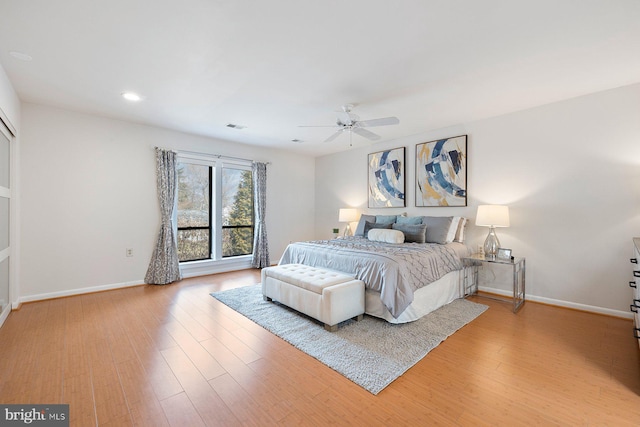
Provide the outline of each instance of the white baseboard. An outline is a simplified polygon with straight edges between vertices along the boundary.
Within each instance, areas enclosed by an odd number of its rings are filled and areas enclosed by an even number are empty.
[[[141,280],[104,285],[55,292],[24,296],[20,298],[18,306],[22,303],[38,301],[76,295],[97,292],[122,288],[143,285],[145,280]],[[19,307],[13,306],[14,310]]]
[[[17,309],[21,303],[31,302],[43,300],[90,293],[129,287],[143,285],[145,280],[140,280],[104,285],[40,294],[20,297],[18,304],[13,304],[12,308]],[[633,319],[633,313],[577,303],[543,297],[532,295],[526,295],[526,300],[536,302],[584,311],[607,315],[622,318]],[[215,265],[203,265],[193,268],[188,269],[182,273],[184,278],[206,275],[251,268],[251,261],[244,259],[236,262],[219,263]],[[481,286],[478,290],[507,297],[513,296],[512,292],[503,289],[499,289]],[[0,313],[0,326],[8,314],[10,310],[6,310],[7,313]]]
[[[633,314],[634,313],[594,306],[571,302],[532,295],[526,295],[526,300],[536,302],[584,311],[617,317],[631,319],[633,318]],[[502,289],[491,288],[489,287],[480,286],[479,289],[481,291],[503,296],[508,297],[513,297],[513,292]]]
[[[181,265],[181,272],[184,278],[206,275],[239,270],[251,268],[251,256],[244,256],[242,257],[235,257],[220,261],[195,262]],[[18,302],[12,305],[12,309],[18,309],[20,304],[24,303],[77,295],[116,289],[134,286],[144,285],[144,279],[140,280],[76,289],[47,293],[25,296],[19,298]]]

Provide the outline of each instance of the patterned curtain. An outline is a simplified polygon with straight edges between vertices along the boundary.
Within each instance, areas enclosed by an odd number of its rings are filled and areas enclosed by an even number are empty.
[[[172,220],[177,183],[176,160],[176,152],[156,148],[156,158],[157,188],[162,222],[156,245],[145,278],[147,284],[164,285],[181,279],[176,240],[173,228]]]
[[[255,214],[253,253],[252,267],[257,268],[269,267],[270,263],[265,219],[266,203],[266,164],[262,163],[254,162],[252,168]]]

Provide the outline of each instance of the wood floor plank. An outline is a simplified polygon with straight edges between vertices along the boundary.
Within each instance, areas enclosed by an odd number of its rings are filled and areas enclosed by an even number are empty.
[[[212,387],[239,421],[244,425],[257,426],[265,426],[276,425],[276,422],[260,406],[229,374],[226,374],[209,381]]]
[[[214,357],[198,342],[178,323],[166,324],[166,328],[173,337],[180,347],[188,356],[191,361],[202,374],[204,378],[208,380],[224,374],[226,372]]]
[[[157,399],[161,401],[167,398],[183,392],[184,391],[182,387],[160,352],[156,352],[142,361],[147,376],[146,379],[153,389]]]
[[[180,382],[186,394],[206,425],[232,425],[238,423],[238,420],[210,385],[205,378],[181,348],[178,347],[165,350],[162,353],[174,373]]]
[[[171,313],[176,320],[181,323],[182,326],[189,331],[190,334],[198,341],[202,341],[211,338],[212,336],[205,328],[186,311],[176,304],[170,309]]]
[[[140,401],[130,406],[131,415],[134,426],[145,427],[169,427],[169,423],[166,417],[160,402],[155,399],[150,399],[145,401]]]
[[[162,408],[170,426],[175,427],[182,427],[187,426],[194,427],[205,426],[204,422],[184,392],[160,401]]]
[[[237,369],[243,369],[246,365],[243,361],[222,343],[215,338],[212,338],[200,343],[207,352],[214,358],[215,358],[222,368],[228,373],[233,372]]]
[[[131,407],[141,402],[145,402],[156,399],[156,395],[154,391],[153,387],[143,366],[138,359],[131,359],[118,363],[116,367],[121,386],[128,406]]]
[[[127,426],[346,425],[445,425],[450,426],[517,425],[637,425],[640,418],[640,350],[631,333],[632,321],[527,302],[516,315],[508,304],[477,297],[472,299],[491,308],[447,339],[376,397],[212,297],[209,293],[259,283],[260,271],[247,270],[182,280],[166,287],[147,285],[26,304],[10,314],[0,332],[0,403],[70,403],[71,425]]]

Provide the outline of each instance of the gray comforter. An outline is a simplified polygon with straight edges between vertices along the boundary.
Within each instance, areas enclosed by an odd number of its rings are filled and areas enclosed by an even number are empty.
[[[321,267],[353,274],[365,283],[366,288],[380,292],[382,302],[395,319],[413,302],[413,295],[416,290],[437,280],[449,272],[461,269],[462,265],[460,257],[468,253],[467,247],[459,242],[446,245],[409,243],[395,244],[376,242],[360,237],[293,243],[287,247],[279,263],[284,264],[298,263],[317,267]]]

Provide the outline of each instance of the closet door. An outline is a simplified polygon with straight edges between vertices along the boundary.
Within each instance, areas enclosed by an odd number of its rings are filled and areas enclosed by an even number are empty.
[[[10,311],[9,284],[10,241],[9,237],[10,233],[10,218],[11,200],[10,181],[11,147],[10,142],[12,136],[0,120],[0,326]]]

